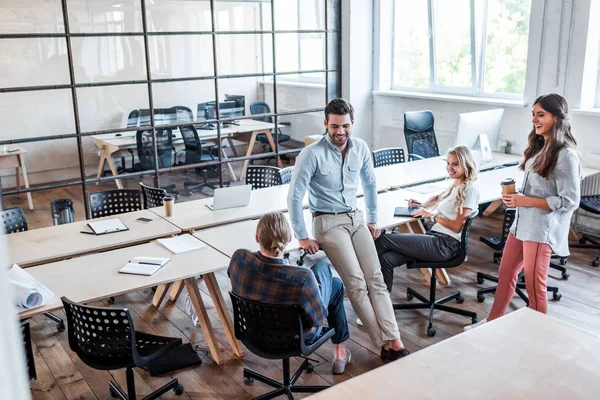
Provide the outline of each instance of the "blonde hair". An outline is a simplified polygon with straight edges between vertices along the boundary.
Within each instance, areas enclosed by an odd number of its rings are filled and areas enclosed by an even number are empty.
[[[285,249],[287,245],[291,240],[291,228],[287,220],[281,212],[274,212],[263,215],[258,222],[256,233],[261,249],[266,251],[276,257],[281,255]]]
[[[463,206],[466,196],[466,189],[472,182],[476,181],[478,172],[475,160],[473,154],[469,148],[463,145],[458,145],[448,150],[446,154],[447,156],[451,154],[457,157],[459,164],[464,171],[464,177],[463,181],[459,187],[456,195],[454,208],[457,213],[462,214],[463,210]],[[439,201],[449,196],[455,186],[454,183],[439,195]]]

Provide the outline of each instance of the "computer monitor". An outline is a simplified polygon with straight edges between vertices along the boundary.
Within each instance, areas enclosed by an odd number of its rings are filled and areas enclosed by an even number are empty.
[[[480,134],[486,134],[492,151],[496,151],[500,134],[501,126],[503,117],[504,109],[494,109],[484,111],[459,114],[458,132],[455,141],[455,145],[464,145],[475,150],[478,146],[478,138]]]
[[[173,109],[167,108],[155,108],[154,111],[154,116],[155,126],[166,125],[170,125],[175,123],[176,119],[176,114]],[[150,109],[139,109],[139,126],[150,125]]]
[[[229,101],[227,100],[223,102],[219,102],[219,109],[220,119],[230,118],[236,116],[236,110],[237,110],[235,101]]]
[[[228,101],[235,101],[236,106],[235,104],[236,111],[234,112],[234,116],[245,116],[245,96],[243,95],[232,95],[226,94],[225,96],[225,100]]]
[[[199,103],[197,107],[197,115],[196,119],[201,122],[203,121],[216,119],[216,115],[215,102],[213,101],[211,102]]]

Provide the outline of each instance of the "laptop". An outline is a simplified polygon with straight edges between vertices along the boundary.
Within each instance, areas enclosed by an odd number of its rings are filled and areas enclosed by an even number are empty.
[[[241,186],[235,186],[223,188],[218,188],[214,190],[213,204],[207,204],[207,207],[214,211],[224,209],[247,206],[250,201],[251,191],[252,185],[243,185]]]

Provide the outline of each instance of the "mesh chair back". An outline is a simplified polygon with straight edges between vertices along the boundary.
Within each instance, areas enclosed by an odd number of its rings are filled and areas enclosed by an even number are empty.
[[[269,166],[248,166],[246,173],[246,184],[252,185],[252,190],[269,187],[281,185],[282,183],[281,176],[279,172],[281,170],[277,167]]]
[[[144,184],[140,182],[141,190],[142,190],[143,204],[145,209],[153,208],[155,207],[159,207],[163,205],[163,198],[167,195],[167,191],[163,189],[151,187]]]
[[[405,162],[405,157],[403,148],[385,148],[373,151],[373,160],[375,168],[390,165],[392,165]]]
[[[505,213],[502,226],[501,243],[502,248],[504,248],[504,246],[506,242],[510,232],[510,229],[515,219],[516,215],[516,209],[514,208],[510,208],[505,211]]]
[[[172,133],[171,129],[156,129],[156,142],[159,168],[171,167],[174,162],[174,148],[172,142]],[[139,162],[141,170],[149,170],[154,169],[154,152],[152,144],[152,130],[143,130],[141,131],[137,131],[136,139]]]
[[[272,359],[282,359],[297,356],[302,354],[301,344],[303,331],[299,307],[290,305],[271,305],[242,298],[230,292],[233,307],[234,317],[235,335],[249,350],[263,358]]]
[[[8,234],[20,232],[29,230],[23,209],[18,207],[16,208],[11,208],[0,212],[0,216],[1,216],[4,227],[4,232]]]
[[[23,344],[25,352],[27,364],[29,379],[37,379],[37,376],[35,367],[33,350],[31,341],[30,326],[29,321],[25,321],[21,323],[21,329]]]
[[[142,204],[140,198],[140,191],[133,189],[119,189],[94,193],[90,194],[90,203],[92,215],[92,219],[141,210],[142,208]]]
[[[439,157],[439,151],[434,129],[434,117],[432,111],[426,110],[425,111],[407,112],[404,115],[404,133],[409,156],[414,154],[424,158]]]
[[[189,108],[184,106],[173,106],[175,107],[171,107],[171,109],[175,117],[176,122],[189,122],[194,121],[193,111]]]
[[[294,170],[294,166],[290,166],[279,170],[279,172],[281,180],[281,184],[289,184],[291,181],[292,175]]]
[[[580,208],[588,212],[595,214],[600,214],[600,195],[588,195],[584,196],[581,196],[580,204]]]
[[[139,126],[139,122],[140,114],[139,110],[133,110],[129,113],[127,123],[127,127],[132,127]]]
[[[194,127],[190,125],[191,126],[180,126],[179,129],[183,138],[185,147],[185,164],[189,164],[200,163],[202,160],[203,151],[202,144],[199,138],[197,131]]]
[[[252,115],[261,114],[269,114],[271,113],[270,106],[265,102],[254,102],[250,104],[249,108]],[[257,117],[253,119],[257,120],[272,123],[272,117],[268,116],[269,117]]]

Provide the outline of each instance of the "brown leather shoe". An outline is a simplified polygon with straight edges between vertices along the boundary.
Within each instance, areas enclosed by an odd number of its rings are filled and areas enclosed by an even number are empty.
[[[391,348],[387,350],[387,352],[386,357],[384,361],[386,363],[397,360],[404,357],[409,355],[411,353],[405,348],[403,348],[399,350],[395,350]]]

